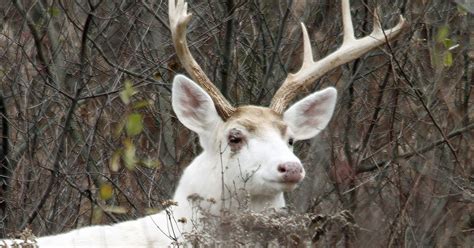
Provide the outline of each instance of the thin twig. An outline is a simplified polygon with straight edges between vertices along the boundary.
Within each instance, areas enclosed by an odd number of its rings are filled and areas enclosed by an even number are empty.
[[[440,145],[444,144],[446,139],[444,137],[432,143],[414,151],[402,154],[396,157],[396,159],[407,159],[416,155],[420,155],[429,151],[435,148]],[[356,173],[361,173],[373,171],[379,168],[382,168],[385,163],[388,166],[387,162],[391,162],[388,160],[383,160],[385,161],[378,162],[375,164],[373,164],[365,166],[361,166],[356,169]],[[474,123],[472,123],[462,128],[456,130],[450,133],[446,136],[446,138],[451,139],[473,129],[474,129]],[[360,164],[363,164],[369,159],[363,159]]]

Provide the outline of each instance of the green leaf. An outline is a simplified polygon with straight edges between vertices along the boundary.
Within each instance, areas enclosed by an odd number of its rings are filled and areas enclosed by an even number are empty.
[[[456,43],[456,41],[452,39],[446,38],[448,39],[445,39],[443,43],[445,48],[448,50],[451,50],[457,48],[455,47],[459,47],[459,43]]]
[[[452,39],[446,38],[443,42],[444,45],[446,49],[448,49],[452,47],[455,43]]]
[[[445,67],[448,67],[452,66],[453,62],[453,60],[452,53],[448,51],[446,51],[443,58],[443,63]]]
[[[162,210],[158,208],[145,208],[145,213],[146,215],[150,215],[158,213]]]
[[[55,17],[60,15],[61,11],[59,8],[55,7],[51,7],[50,9],[49,7],[49,12],[50,16]]]
[[[126,214],[128,212],[127,208],[119,206],[106,206],[105,208],[104,206],[104,211],[106,212],[118,214]]]
[[[149,100],[144,100],[137,102],[133,104],[133,109],[137,110],[143,108],[145,108],[151,105],[151,101]]]
[[[134,89],[132,82],[128,80],[126,80],[125,82],[124,91],[123,89],[120,93],[120,97],[122,101],[123,102],[128,105],[130,102],[130,98],[138,92]]]
[[[120,149],[118,150],[117,150],[113,153],[111,158],[110,160],[109,167],[111,171],[116,172],[120,169],[120,159],[122,152]]]
[[[146,159],[142,161],[141,160],[141,164],[146,167],[149,168],[159,168],[161,164],[160,163],[158,160]]]
[[[128,138],[124,140],[124,151],[122,155],[125,165],[128,169],[132,170],[135,168],[138,161],[136,157],[136,150],[135,146],[132,142],[130,138]]]
[[[97,206],[93,208],[93,211],[91,221],[92,224],[97,224],[101,223],[103,217],[103,213],[102,209],[98,206]]]
[[[99,193],[100,199],[104,200],[108,200],[108,199],[112,198],[113,194],[113,189],[112,185],[108,184],[109,183],[105,183],[101,185],[99,189]]]
[[[141,114],[137,113],[133,113],[129,115],[126,122],[126,132],[129,137],[132,137],[136,135],[140,134],[143,129],[143,118]]]
[[[439,43],[443,43],[448,36],[449,32],[449,27],[447,25],[439,27],[438,32],[437,30],[436,41]]]

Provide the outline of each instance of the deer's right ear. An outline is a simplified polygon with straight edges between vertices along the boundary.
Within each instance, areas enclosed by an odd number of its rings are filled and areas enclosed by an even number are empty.
[[[173,109],[181,123],[191,130],[199,134],[210,130],[218,123],[222,122],[222,120],[218,114],[211,98],[203,89],[190,79],[183,75],[176,75],[173,81],[172,92],[172,105]]]

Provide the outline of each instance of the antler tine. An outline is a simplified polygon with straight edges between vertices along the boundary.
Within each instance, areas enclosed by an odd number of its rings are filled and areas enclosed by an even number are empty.
[[[307,30],[304,24],[305,23],[301,23],[302,32],[303,36],[303,60],[302,69],[303,67],[304,66],[308,66],[314,63],[311,44]]]
[[[318,79],[331,70],[341,65],[351,61],[361,56],[371,50],[394,39],[402,30],[407,24],[402,15],[396,26],[387,30],[383,30],[379,21],[377,12],[374,10],[374,28],[371,34],[363,38],[359,39],[355,38],[353,28],[350,10],[349,0],[342,0],[343,32],[344,36],[342,45],[334,52],[328,55],[317,62],[313,62],[310,41],[305,27],[302,23],[302,28],[304,44],[304,52],[303,63],[300,70],[294,74],[290,73],[275,94],[270,105],[271,109],[278,113],[282,113],[298,93],[308,88]]]
[[[354,34],[353,25],[350,10],[350,6],[349,1],[342,0],[341,5],[342,16],[343,26],[343,43],[348,43],[353,41],[357,39],[355,37]]]
[[[193,79],[197,83],[210,95],[215,105],[217,111],[223,120],[227,120],[236,109],[226,100],[217,87],[213,84],[193,57],[188,47],[186,37],[187,25],[191,19],[192,15],[187,13],[187,3],[182,0],[169,0],[169,13],[170,27],[172,35],[172,40],[177,54],[180,61],[187,72]]]

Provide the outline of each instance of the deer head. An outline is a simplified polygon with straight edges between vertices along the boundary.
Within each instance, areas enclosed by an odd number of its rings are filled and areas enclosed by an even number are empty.
[[[303,63],[300,70],[294,74],[289,74],[274,96],[269,107],[251,106],[233,107],[223,96],[205,74],[193,57],[186,42],[186,27],[192,16],[187,13],[187,4],[182,0],[169,0],[169,16],[173,43],[182,65],[193,80],[179,74],[174,78],[172,92],[172,104],[177,117],[185,126],[198,134],[210,168],[204,169],[207,165],[204,161],[199,162],[203,173],[213,173],[220,174],[223,170],[223,180],[231,185],[245,186],[252,196],[280,194],[284,191],[292,190],[305,177],[305,171],[299,159],[293,154],[293,143],[299,140],[306,140],[315,136],[326,127],[332,116],[336,102],[336,89],[330,87],[309,95],[287,108],[297,94],[308,89],[318,79],[330,70],[355,59],[394,38],[401,31],[406,21],[401,17],[399,23],[392,29],[382,30],[377,14],[374,13],[375,30],[368,36],[357,40],[354,36],[348,0],[342,0],[342,6],[344,33],[344,40],[342,46],[334,52],[317,62],[313,61],[311,45],[305,26],[301,23],[304,43]]]
[[[305,173],[300,161],[293,153],[293,143],[298,140],[304,140],[315,136],[326,126],[332,115],[336,101],[336,91],[333,87],[314,93],[299,101],[283,113],[279,113],[270,108],[253,106],[244,106],[233,109],[232,114],[226,119],[220,116],[210,95],[190,79],[182,75],[177,75],[174,80],[172,102],[174,110],[181,122],[187,127],[198,134],[205,153],[216,154],[215,159],[225,167],[225,180],[234,184],[248,183],[247,188],[253,194],[272,194],[293,189],[304,177]]]

